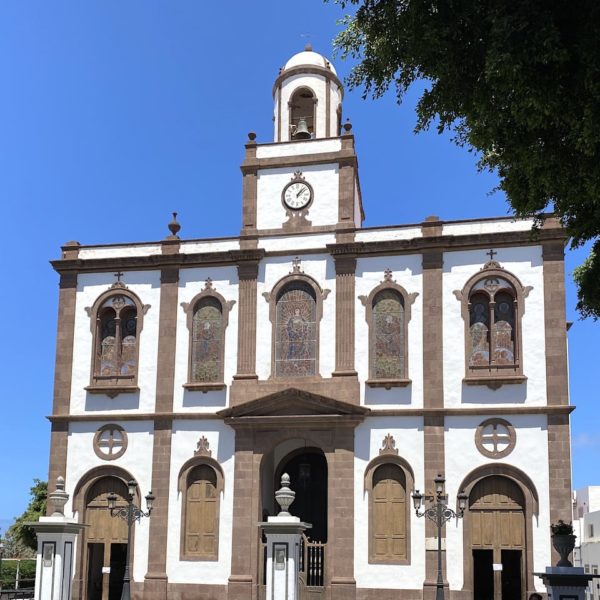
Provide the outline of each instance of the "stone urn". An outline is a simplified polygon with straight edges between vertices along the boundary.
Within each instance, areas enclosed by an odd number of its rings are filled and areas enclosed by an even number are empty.
[[[289,509],[295,498],[295,492],[290,489],[290,478],[288,474],[284,473],[281,479],[281,488],[275,492],[275,498],[281,509],[278,516],[290,516]]]
[[[561,567],[571,567],[573,566],[568,557],[573,551],[575,546],[576,536],[572,534],[552,534],[552,545],[561,557],[556,566]]]

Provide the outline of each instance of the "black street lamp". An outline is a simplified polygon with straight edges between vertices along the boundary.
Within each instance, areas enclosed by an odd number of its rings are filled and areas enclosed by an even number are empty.
[[[155,497],[151,491],[145,497],[147,505],[147,513],[133,503],[137,485],[136,481],[132,479],[128,483],[128,491],[127,506],[116,507],[118,496],[113,492],[109,493],[107,499],[109,511],[112,517],[118,516],[127,522],[127,541],[126,562],[123,580],[123,584],[121,600],[130,600],[130,575],[131,537],[132,527],[135,521],[140,521],[142,517],[149,517],[152,511]]]
[[[442,528],[446,522],[453,518],[459,519],[463,517],[467,504],[468,496],[463,490],[457,495],[458,505],[458,513],[447,506],[447,496],[444,490],[445,478],[440,474],[434,479],[436,487],[434,495],[423,495],[416,489],[412,494],[413,503],[417,517],[424,516],[436,524],[437,528],[437,569],[436,600],[444,600],[444,587],[442,571],[442,557],[441,536]],[[421,513],[419,511],[423,503],[424,498],[432,504]]]

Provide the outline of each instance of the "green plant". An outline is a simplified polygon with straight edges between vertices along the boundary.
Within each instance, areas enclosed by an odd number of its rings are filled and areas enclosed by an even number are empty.
[[[557,523],[551,525],[552,535],[574,535],[574,530],[571,522],[567,523],[560,519]]]

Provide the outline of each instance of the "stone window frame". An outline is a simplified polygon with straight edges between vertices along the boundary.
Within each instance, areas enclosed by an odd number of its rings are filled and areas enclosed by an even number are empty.
[[[90,375],[90,384],[85,387],[86,391],[93,394],[102,394],[112,398],[121,393],[134,393],[139,392],[138,382],[141,333],[143,329],[144,316],[150,308],[150,304],[143,304],[138,296],[119,281],[98,296],[92,307],[85,307],[86,312],[90,318],[90,327],[92,335],[92,345]],[[100,321],[99,312],[103,304],[112,297],[125,296],[133,302],[136,309],[136,349],[135,353],[136,367],[134,375],[130,376],[119,376],[108,378],[96,374],[96,369],[100,339]]]
[[[264,292],[263,296],[269,304],[269,318],[272,327],[271,344],[271,372],[269,378],[271,380],[293,379],[305,381],[319,381],[323,379],[320,373],[320,324],[323,314],[323,303],[329,294],[331,290],[322,288],[314,278],[304,273],[294,272],[281,278],[273,287],[271,292]],[[316,340],[315,358],[316,364],[315,375],[311,376],[293,378],[288,376],[284,378],[276,376],[276,322],[277,300],[285,290],[285,286],[298,281],[305,283],[311,287],[315,295],[316,307],[315,330]],[[293,268],[300,268],[296,266]]]
[[[358,297],[365,308],[365,319],[368,325],[369,347],[369,354],[368,363],[369,375],[366,384],[370,387],[383,387],[388,390],[394,387],[406,387],[411,383],[411,379],[409,378],[408,327],[411,317],[411,308],[418,295],[418,292],[409,293],[406,289],[395,281],[391,279],[391,272],[386,270],[385,279],[381,283],[371,290],[368,296],[362,295]],[[377,294],[386,289],[391,289],[398,293],[402,298],[404,306],[404,354],[405,360],[404,373],[404,377],[391,379],[381,378],[375,378],[372,370],[373,356],[375,351],[373,319],[373,304]]]
[[[219,462],[210,456],[210,450],[205,454],[200,451],[200,454],[188,459],[180,469],[178,477],[178,490],[181,500],[180,537],[180,561],[209,562],[218,561],[219,547],[221,495],[224,495],[224,485],[225,479],[223,470]],[[208,555],[187,554],[185,547],[186,525],[186,513],[188,488],[187,481],[189,476],[193,469],[200,466],[207,466],[215,471],[216,477],[216,496],[215,527],[216,550],[214,554]]]
[[[292,102],[295,96],[303,90],[306,90],[310,92],[312,96],[313,107],[313,111],[312,115],[306,115],[311,117],[313,124],[312,140],[317,137],[317,110],[318,98],[314,89],[307,85],[300,85],[291,92],[288,102],[288,115],[289,141],[304,141],[302,140],[294,140],[291,128],[293,123],[292,124],[293,109]]]
[[[414,473],[409,463],[403,458],[395,454],[396,450],[390,452],[383,450],[381,454],[370,461],[365,469],[364,476],[364,493],[368,493],[368,564],[386,564],[407,565],[411,564],[411,525],[412,505],[411,494],[414,489]],[[406,559],[383,559],[375,557],[374,548],[374,521],[373,498],[373,477],[377,468],[386,464],[393,464],[399,467],[403,471],[406,483],[405,495],[405,507],[406,555]]]
[[[465,377],[462,382],[468,385],[486,385],[492,389],[497,389],[504,384],[517,384],[524,383],[527,379],[523,372],[522,331],[522,320],[525,313],[525,301],[533,287],[523,285],[515,275],[503,268],[496,260],[490,260],[476,273],[469,278],[462,289],[453,291],[455,296],[461,303],[461,313],[464,324]],[[511,365],[495,365],[491,363],[486,367],[478,367],[469,365],[471,340],[469,327],[470,321],[470,299],[476,284],[485,279],[494,277],[503,278],[511,284],[514,295],[514,316],[515,320],[514,343],[515,362]],[[489,304],[493,304],[491,298]],[[502,288],[505,292],[507,288]]]
[[[95,433],[93,441],[93,449],[96,455],[102,460],[111,461],[120,458],[126,451],[128,447],[128,438],[126,430],[118,424],[111,423],[102,426]],[[102,451],[99,443],[100,437],[105,431],[119,431],[122,436],[122,446],[120,450],[113,454],[108,454]]]
[[[186,324],[188,331],[188,359],[187,382],[183,384],[184,388],[190,391],[200,391],[205,392],[225,389],[226,385],[224,381],[226,331],[229,321],[229,314],[236,301],[232,299],[228,301],[212,287],[212,282],[209,278],[206,283],[205,288],[200,292],[194,296],[190,302],[181,302],[180,304],[186,315]],[[212,382],[196,382],[192,381],[192,360],[193,348],[192,344],[193,328],[193,319],[196,306],[204,299],[210,297],[216,299],[221,305],[222,322],[221,333],[221,367],[218,381]]]
[[[478,450],[481,454],[489,458],[498,459],[506,457],[514,450],[517,439],[517,435],[514,426],[507,420],[500,418],[491,418],[480,423],[475,432],[475,443]],[[501,451],[489,451],[483,444],[483,428],[490,426],[502,425],[508,429],[509,442],[506,448]]]

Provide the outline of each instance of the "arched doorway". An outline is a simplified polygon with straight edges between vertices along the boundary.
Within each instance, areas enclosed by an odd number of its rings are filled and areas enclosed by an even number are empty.
[[[281,460],[275,472],[274,490],[279,489],[282,474],[287,473],[290,477],[290,486],[296,493],[290,512],[305,522],[312,524],[312,528],[307,532],[307,537],[313,541],[321,543],[327,543],[327,463],[323,452],[316,448],[301,448],[290,453]]]
[[[525,503],[523,492],[517,483],[507,477],[493,475],[479,480],[472,488],[469,495],[470,547],[473,563],[473,598],[477,600],[521,600],[524,596],[526,585],[525,574],[526,554]]]
[[[108,508],[107,495],[113,491],[118,497],[117,506],[125,506],[128,493],[127,485],[118,477],[101,477],[91,485],[86,495],[84,522],[90,525],[85,534],[86,540],[84,550],[87,565],[85,573],[86,581],[86,590],[85,599],[90,600],[120,600],[126,563],[127,545],[127,525],[123,519],[112,517]]]

